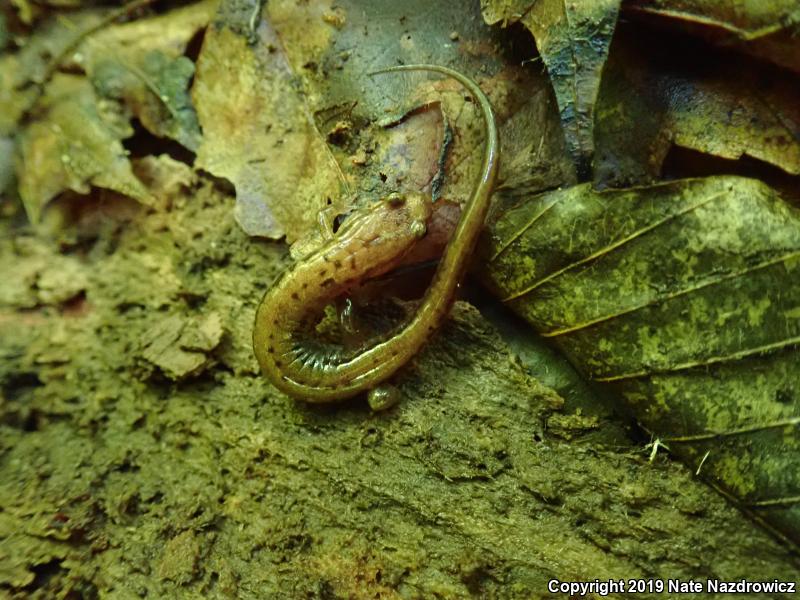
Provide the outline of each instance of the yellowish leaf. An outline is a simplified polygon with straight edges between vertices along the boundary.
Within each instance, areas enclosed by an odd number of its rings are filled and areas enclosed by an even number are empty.
[[[70,190],[83,194],[88,193],[91,186],[114,190],[146,204],[152,202],[148,190],[134,175],[121,139],[128,135],[127,125],[104,119],[98,111],[97,101],[88,82],[80,77],[62,75],[55,77],[48,89],[47,96],[40,101],[41,116],[22,131],[19,144],[20,159],[17,169],[20,194],[30,221],[36,223],[45,204],[63,191]]]

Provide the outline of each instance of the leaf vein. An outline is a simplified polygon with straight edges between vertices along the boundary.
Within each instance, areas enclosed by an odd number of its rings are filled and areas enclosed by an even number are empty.
[[[692,369],[697,367],[710,366],[722,363],[737,361],[750,356],[770,353],[793,345],[800,344],[800,336],[795,336],[752,348],[747,348],[728,355],[707,357],[701,360],[686,361],[663,369],[645,369],[622,374],[599,377],[591,377],[593,381],[602,382],[616,382],[628,379],[635,379],[654,375],[667,374]]]
[[[532,226],[550,210],[556,204],[561,201],[563,196],[559,196],[542,210],[536,214],[490,257],[490,262],[494,261],[502,254],[528,230]]]
[[[730,279],[743,276],[761,269],[767,268],[794,258],[800,257],[800,251],[795,251],[748,267],[744,269],[715,277],[694,285],[651,298],[646,301],[626,308],[617,312],[607,314],[564,328],[538,333],[543,337],[555,337],[584,329],[597,324],[617,317],[635,312],[651,306],[657,305],[662,303],[696,291],[722,283]]]
[[[543,284],[573,269],[600,258],[651,232],[661,226],[702,207],[707,204],[725,195],[724,191],[710,196],[699,203],[691,205],[675,213],[670,214],[602,248],[583,258],[561,268],[540,279],[524,289],[502,299],[504,303],[516,299],[529,293]]]

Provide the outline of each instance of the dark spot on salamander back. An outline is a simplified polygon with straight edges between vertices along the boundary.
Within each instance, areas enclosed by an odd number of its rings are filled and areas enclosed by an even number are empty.
[[[327,278],[327,279],[323,281],[319,286],[323,288],[326,287],[334,283],[335,282],[334,278]]]
[[[299,300],[299,295],[295,292],[291,294],[291,298],[294,300]]]

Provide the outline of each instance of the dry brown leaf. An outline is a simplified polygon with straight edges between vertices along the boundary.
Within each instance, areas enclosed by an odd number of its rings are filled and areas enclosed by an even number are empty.
[[[726,46],[731,46],[795,71],[800,71],[800,45],[797,38],[800,33],[800,4],[795,0],[634,0],[624,4],[625,16],[645,17],[659,23],[666,23]]]
[[[534,35],[541,57],[547,68],[558,102],[569,150],[575,162],[579,178],[589,177],[594,147],[593,139],[594,109],[602,72],[617,19],[620,0],[482,0],[483,16],[490,25],[501,21],[505,25],[519,21]]]
[[[113,120],[113,115],[102,115],[98,110],[97,100],[88,82],[82,77],[59,75],[49,84],[46,96],[38,104],[42,115],[24,130],[20,136],[17,172],[19,191],[30,221],[37,223],[44,205],[63,191],[70,190],[83,194],[88,193],[90,185],[116,191],[146,204],[153,202],[149,192],[133,173],[125,150],[120,141],[131,133],[127,123]]]
[[[257,21],[257,30],[251,32],[255,40],[254,44],[241,31],[248,23],[233,24],[233,16],[228,16],[227,25],[208,30],[198,62],[193,97],[204,136],[198,151],[197,166],[233,182],[237,193],[236,219],[247,234],[275,238],[286,236],[290,242],[311,228],[320,209],[341,197],[341,175],[311,119],[303,96],[272,27],[264,20]]]
[[[735,64],[706,50],[706,61],[695,60],[698,47],[679,53],[658,41],[654,43],[652,34],[621,31],[614,43],[597,105],[595,182],[616,187],[655,181],[659,176],[663,162],[672,144],[727,159],[737,159],[748,156],[773,165],[791,174],[800,174],[800,89],[780,75],[752,64],[742,57]]]

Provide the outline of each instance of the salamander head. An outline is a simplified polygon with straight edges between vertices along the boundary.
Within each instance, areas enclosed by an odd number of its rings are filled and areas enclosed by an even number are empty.
[[[353,257],[360,268],[350,275],[364,279],[382,274],[392,269],[417,243],[425,235],[432,208],[430,200],[425,194],[412,192],[403,194],[393,193],[367,206],[352,212],[344,221],[331,245],[341,252]]]
[[[425,194],[414,192],[392,193],[368,206],[355,211],[346,218],[336,236],[354,235],[372,244],[395,243],[405,239],[412,244],[426,233],[426,224],[431,214],[431,202]]]
[[[384,214],[386,218],[392,219],[395,223],[407,228],[408,232],[416,238],[422,237],[426,231],[426,224],[431,214],[431,202],[426,196],[420,193],[392,193],[378,202],[376,209]]]

